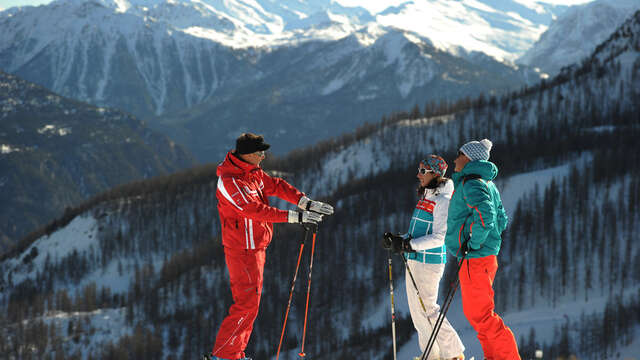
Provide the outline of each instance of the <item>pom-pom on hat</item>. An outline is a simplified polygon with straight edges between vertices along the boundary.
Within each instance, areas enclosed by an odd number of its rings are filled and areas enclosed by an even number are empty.
[[[270,148],[270,144],[265,143],[262,135],[258,135],[250,133],[244,133],[236,139],[236,145],[235,149],[237,154],[250,154],[258,151],[262,151],[266,150]]]
[[[490,151],[492,147],[492,143],[489,139],[484,139],[480,141],[471,141],[463,145],[460,149],[461,152],[468,157],[471,161],[482,160],[488,160],[490,156]]]
[[[446,162],[441,156],[431,154],[426,159],[422,160],[423,165],[441,176],[444,176],[448,167]]]

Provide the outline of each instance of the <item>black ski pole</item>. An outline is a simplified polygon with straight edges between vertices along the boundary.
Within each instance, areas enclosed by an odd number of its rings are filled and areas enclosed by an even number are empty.
[[[437,335],[445,318],[445,316],[449,308],[454,297],[456,291],[459,284],[459,273],[466,257],[468,252],[465,252],[462,257],[458,265],[456,273],[456,280],[453,286],[449,290],[439,314],[424,352],[422,355],[421,360],[427,360],[430,353],[437,337]],[[468,241],[468,239],[465,243],[465,248]]]
[[[413,285],[417,295],[422,308],[425,313],[427,312],[425,306],[418,289],[417,284],[411,271],[407,261],[403,254],[400,254],[402,258]]]
[[[393,288],[392,273],[392,261],[391,252],[392,251],[388,250],[388,268],[389,272],[390,290],[391,313],[392,325],[392,332],[393,352],[393,356],[394,360],[398,359],[397,358],[396,335],[395,311],[394,298]]]
[[[427,319],[432,327],[432,331],[434,327],[434,325],[430,323],[432,322],[431,321],[428,317],[427,311],[421,296],[418,289],[417,284],[412,273],[408,264],[408,262],[404,256],[404,254],[401,254],[404,263],[411,280],[414,288],[418,297],[420,303],[423,311],[427,317]],[[431,341],[431,339],[428,340]]]

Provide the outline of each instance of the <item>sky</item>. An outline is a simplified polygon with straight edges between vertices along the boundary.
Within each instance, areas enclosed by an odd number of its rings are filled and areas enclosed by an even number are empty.
[[[381,11],[387,8],[388,6],[397,5],[406,1],[404,0],[338,0],[338,2],[344,5],[359,5],[374,13]],[[51,2],[53,0],[0,0],[0,9],[6,9],[10,7],[30,5],[35,6]],[[538,2],[542,2],[560,5],[573,5],[585,3],[593,1],[594,0],[543,0],[539,1],[535,0],[514,0],[517,2],[525,4],[532,4]]]

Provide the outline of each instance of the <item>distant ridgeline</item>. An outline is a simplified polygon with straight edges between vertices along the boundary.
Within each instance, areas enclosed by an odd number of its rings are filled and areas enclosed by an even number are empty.
[[[500,97],[479,97],[463,103],[434,105],[427,115],[414,112],[393,116],[350,134],[264,163],[266,169],[285,175],[290,183],[311,195],[336,205],[336,213],[320,225],[314,263],[307,350],[316,360],[348,358],[390,359],[388,318],[379,316],[381,306],[388,310],[388,277],[385,272],[386,254],[379,246],[383,231],[404,231],[415,203],[415,166],[424,155],[438,152],[449,161],[463,142],[488,137],[495,143],[491,158],[500,168],[497,187],[511,189],[504,201],[514,203],[499,259],[501,269],[495,282],[497,310],[508,315],[536,307],[561,317],[552,337],[540,330],[520,324],[517,334],[523,358],[533,357],[533,349],[542,348],[549,359],[576,353],[582,359],[602,359],[632,343],[639,318],[627,315],[640,313],[637,291],[640,284],[640,204],[640,154],[637,143],[640,132],[640,11],[579,65],[567,68],[552,80]],[[165,177],[127,185],[101,196],[45,230],[25,239],[17,250],[0,262],[2,281],[0,326],[0,351],[11,356],[54,351],[67,359],[81,358],[91,340],[91,358],[122,359],[169,356],[174,359],[193,358],[210,347],[230,300],[218,232],[213,165]],[[269,358],[275,351],[301,233],[296,225],[278,225],[268,253],[261,309],[248,350],[257,359]],[[303,307],[293,307],[284,350],[299,350]],[[527,178],[552,167],[559,169],[543,185],[527,186]],[[401,326],[400,346],[410,339],[411,325],[405,318]],[[66,234],[81,234],[77,244],[62,252]],[[118,327],[100,325],[106,313]],[[405,269],[397,265],[394,278],[401,280]],[[561,306],[577,310],[573,313],[556,314]],[[304,286],[299,286],[294,297],[303,298]]]
[[[114,186],[134,180],[169,173],[195,164],[193,158],[184,150],[165,137],[145,127],[144,123],[127,114],[111,109],[100,108],[59,96],[41,87],[0,71],[0,179],[0,201],[3,205],[0,211],[0,253],[30,231],[50,221],[67,207]]]

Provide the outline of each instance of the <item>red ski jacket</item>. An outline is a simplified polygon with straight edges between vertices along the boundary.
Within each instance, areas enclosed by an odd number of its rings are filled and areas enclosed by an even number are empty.
[[[259,167],[243,161],[229,151],[224,161],[217,168],[218,181],[216,194],[218,201],[218,209],[222,230],[222,238],[223,246],[238,249],[255,249],[266,248],[271,241],[273,233],[273,222],[288,222],[288,211],[269,206],[268,196],[275,196],[292,203],[296,205],[304,194],[282,179],[270,176]]]

